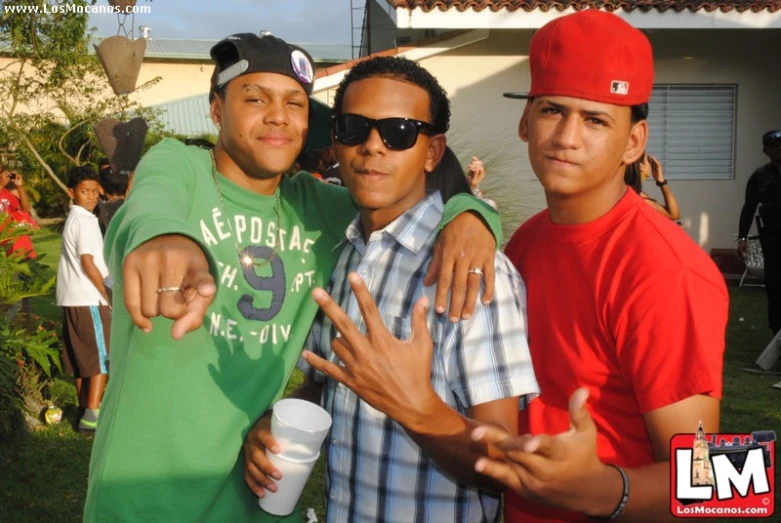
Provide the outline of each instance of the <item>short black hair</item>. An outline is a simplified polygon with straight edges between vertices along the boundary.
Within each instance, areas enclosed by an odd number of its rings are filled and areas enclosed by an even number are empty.
[[[211,78],[210,83],[210,89],[208,101],[211,105],[211,103],[217,94],[223,101],[225,97],[225,88],[227,83],[217,88],[217,80],[219,73],[219,67],[215,65]]]
[[[643,104],[635,105],[630,107],[631,113],[631,123],[634,124],[647,119],[649,112],[649,106],[647,102]]]
[[[67,187],[74,190],[83,180],[93,180],[100,183],[100,177],[90,165],[85,165],[72,168],[68,174]]]
[[[428,93],[430,100],[430,118],[436,134],[446,133],[450,124],[450,103],[446,92],[433,75],[419,64],[406,58],[381,56],[364,60],[355,65],[343,79],[336,92],[333,110],[334,114],[341,114],[344,95],[348,87],[353,83],[357,81],[375,77],[396,79],[416,85]]]
[[[127,191],[129,183],[129,179],[127,175],[112,172],[100,176],[100,182],[106,194],[114,196],[125,195]]]
[[[184,138],[184,144],[190,146],[194,146],[205,149],[210,150],[214,148],[214,144],[210,141],[204,138]]]

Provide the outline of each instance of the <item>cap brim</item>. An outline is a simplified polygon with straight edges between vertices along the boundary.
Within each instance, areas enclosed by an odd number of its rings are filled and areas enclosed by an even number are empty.
[[[313,97],[310,97],[309,129],[305,146],[303,152],[311,152],[327,148],[331,145],[330,126],[330,119],[331,109],[328,105]]]
[[[526,99],[530,98],[528,93],[518,92],[505,92],[507,93],[503,93],[503,96],[507,98],[516,99]]]

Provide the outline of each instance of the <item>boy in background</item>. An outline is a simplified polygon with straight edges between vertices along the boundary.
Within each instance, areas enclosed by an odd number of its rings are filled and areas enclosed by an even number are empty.
[[[97,209],[97,214],[101,231],[104,236],[111,220],[124,202],[128,189],[129,181],[129,177],[114,171],[109,164],[108,168],[101,167],[100,176],[100,183],[103,190],[104,199],[98,202]]]
[[[68,193],[73,202],[64,227],[62,248],[58,266],[57,287],[57,304],[64,308],[62,360],[65,371],[74,376],[80,407],[83,411],[78,427],[80,431],[94,431],[97,425],[100,404],[107,380],[108,343],[110,332],[110,317],[109,300],[103,279],[109,274],[103,256],[103,241],[97,217],[93,213],[98,202],[100,189],[99,176],[89,165],[71,169],[68,179]]]

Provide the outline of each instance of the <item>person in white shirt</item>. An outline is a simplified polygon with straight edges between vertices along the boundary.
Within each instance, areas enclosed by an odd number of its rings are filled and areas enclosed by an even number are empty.
[[[103,241],[98,219],[93,213],[98,202],[100,187],[98,174],[89,165],[71,169],[68,179],[68,193],[74,203],[65,222],[62,248],[58,266],[57,283],[57,304],[63,308],[63,343],[61,354],[64,370],[74,376],[80,409],[84,410],[79,423],[79,431],[94,431],[97,425],[101,400],[107,381],[108,342],[110,335],[110,299],[103,280],[109,275],[103,256]]]

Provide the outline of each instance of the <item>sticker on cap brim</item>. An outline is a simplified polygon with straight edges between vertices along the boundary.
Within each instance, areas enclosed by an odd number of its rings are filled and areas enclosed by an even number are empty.
[[[613,80],[611,83],[611,87],[610,89],[611,93],[616,94],[623,95],[627,95],[629,91],[629,82],[623,81]]]
[[[314,76],[314,69],[311,63],[305,54],[298,50],[294,50],[291,54],[291,64],[296,75],[302,83],[308,84],[312,83]]]

